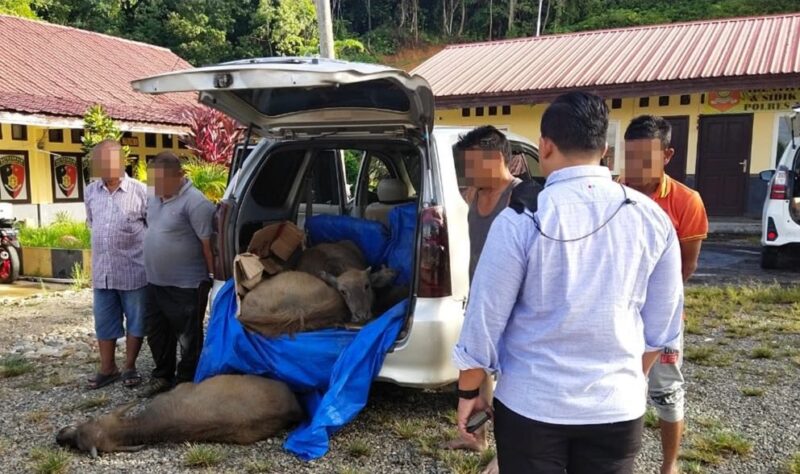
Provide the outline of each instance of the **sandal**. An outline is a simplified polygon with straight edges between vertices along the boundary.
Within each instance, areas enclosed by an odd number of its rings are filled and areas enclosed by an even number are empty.
[[[103,374],[98,372],[92,379],[88,381],[87,387],[89,390],[93,390],[101,388],[106,386],[114,382],[120,378],[120,371],[116,371],[110,374]]]
[[[128,388],[132,388],[137,386],[141,384],[142,378],[135,367],[134,369],[130,369],[123,372],[121,377],[123,385]]]

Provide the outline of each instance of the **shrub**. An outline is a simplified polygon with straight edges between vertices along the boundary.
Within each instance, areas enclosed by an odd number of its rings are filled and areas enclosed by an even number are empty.
[[[21,226],[19,230],[19,236],[20,244],[24,247],[59,248],[64,249],[89,249],[91,246],[91,236],[90,231],[85,222],[77,221],[71,219],[63,215],[59,215],[54,222],[49,225],[36,228],[36,227]]]
[[[183,165],[183,169],[187,178],[191,180],[195,187],[201,191],[211,201],[216,203],[221,200],[227,185],[228,175],[228,169],[221,164],[208,162],[204,162],[196,158],[187,160]]]

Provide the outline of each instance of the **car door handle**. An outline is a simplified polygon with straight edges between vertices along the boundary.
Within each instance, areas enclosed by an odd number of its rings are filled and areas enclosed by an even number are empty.
[[[742,165],[742,172],[745,173],[747,172],[747,166],[748,160],[744,160],[738,163],[741,165]]]

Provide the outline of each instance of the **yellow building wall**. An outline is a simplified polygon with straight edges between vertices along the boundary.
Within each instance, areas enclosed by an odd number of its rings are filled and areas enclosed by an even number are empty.
[[[669,96],[669,105],[659,107],[659,97],[649,97],[649,106],[639,107],[639,97],[622,99],[620,108],[612,108],[611,100],[607,101],[610,111],[609,119],[611,127],[618,126],[617,143],[608,143],[612,147],[616,145],[618,149],[615,159],[622,160],[622,153],[624,130],[634,117],[644,114],[650,114],[664,116],[689,116],[689,125],[686,175],[694,175],[697,167],[698,124],[699,118],[708,108],[701,101],[701,95],[707,100],[708,94],[690,93],[690,104],[680,105],[680,95]],[[537,143],[540,136],[540,127],[541,117],[548,104],[522,105],[511,106],[511,115],[502,115],[502,107],[498,104],[487,103],[483,107],[484,115],[479,117],[475,115],[476,106],[471,107],[469,117],[462,117],[462,109],[441,109],[436,111],[437,125],[476,126],[489,124],[499,127],[504,127],[509,131],[526,137]],[[753,137],[751,151],[750,174],[754,175],[763,170],[773,168],[776,145],[776,137],[777,117],[789,111],[758,111],[753,113]],[[489,105],[497,105],[497,115],[488,115]]]
[[[63,142],[49,142],[49,128],[27,125],[27,140],[12,140],[11,124],[1,122],[0,150],[18,151],[23,150],[28,152],[31,204],[49,204],[54,202],[53,197],[51,163],[51,153],[81,153],[81,143],[72,143],[70,129],[63,129]],[[173,146],[169,148],[162,147],[164,134],[156,134],[156,147],[145,147],[145,133],[131,132],[131,136],[138,138],[138,146],[130,146],[130,155],[135,155],[143,159],[150,155],[155,155],[162,151],[170,150],[179,154],[190,154],[187,149],[179,147],[178,135],[172,135],[173,141]]]

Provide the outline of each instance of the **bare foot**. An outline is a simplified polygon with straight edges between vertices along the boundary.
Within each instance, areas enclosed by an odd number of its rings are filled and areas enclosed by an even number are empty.
[[[498,460],[496,456],[489,462],[489,463],[486,467],[482,472],[482,474],[499,474],[499,469]]]
[[[477,443],[465,440],[460,437],[456,438],[445,443],[441,446],[442,449],[453,450],[470,450],[480,452],[482,452],[488,448],[488,443],[484,432],[483,434],[479,434]]]

